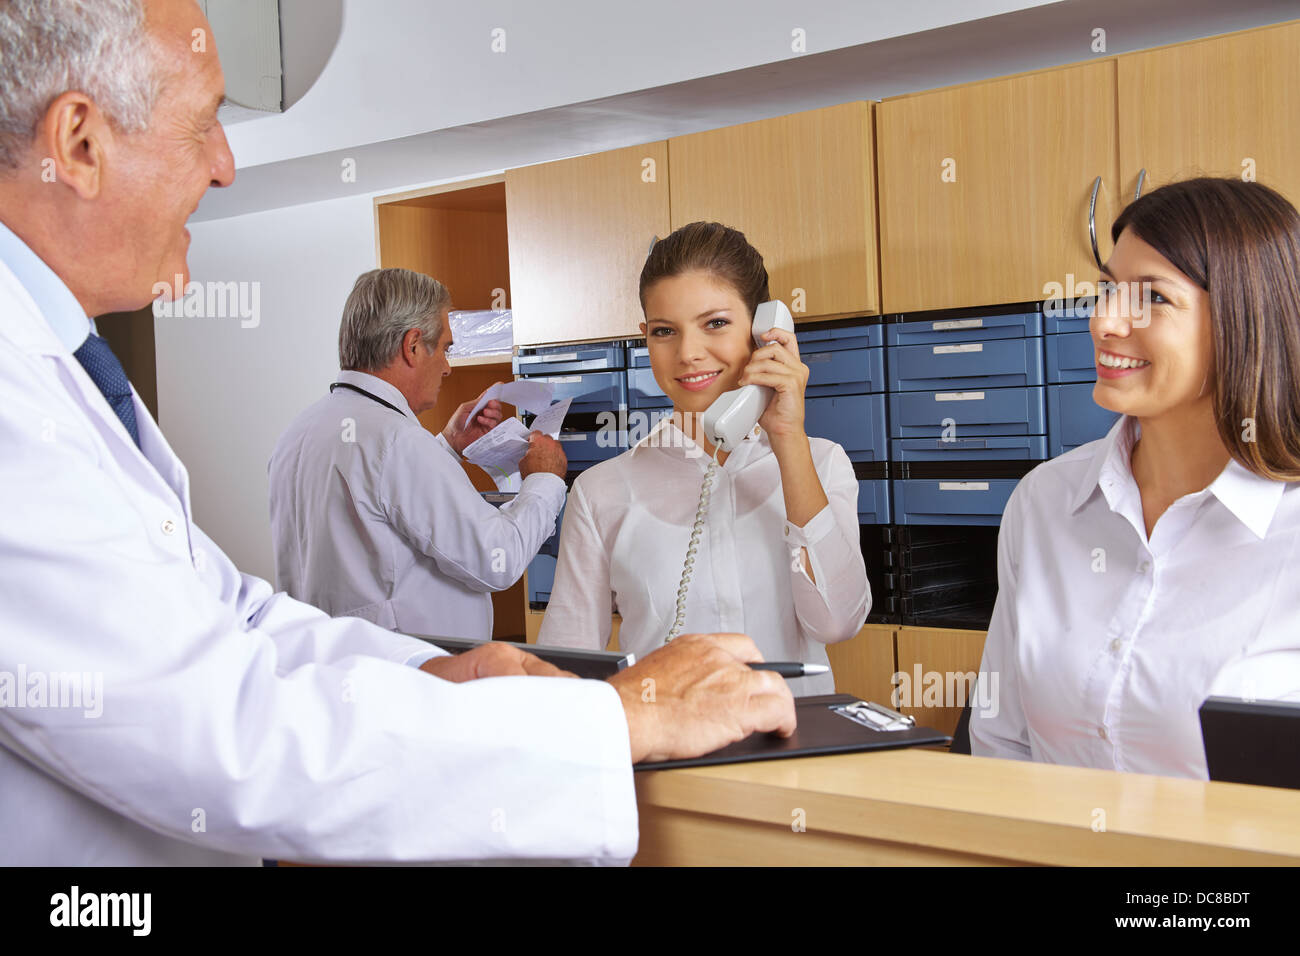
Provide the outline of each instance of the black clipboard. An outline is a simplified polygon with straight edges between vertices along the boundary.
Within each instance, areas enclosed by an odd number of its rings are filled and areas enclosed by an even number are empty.
[[[919,727],[888,731],[866,727],[832,710],[833,706],[852,703],[859,699],[849,695],[834,694],[796,698],[797,729],[791,738],[781,738],[773,734],[757,734],[701,757],[635,765],[635,771],[708,766],[764,760],[893,749],[929,745],[945,745],[951,740],[948,736],[929,728]]]

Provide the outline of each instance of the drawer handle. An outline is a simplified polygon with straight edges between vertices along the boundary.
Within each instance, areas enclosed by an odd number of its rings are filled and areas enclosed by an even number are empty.
[[[826,352],[801,355],[800,357],[805,364],[810,363],[823,363],[832,361],[833,353]]]
[[[1138,200],[1141,196],[1146,176],[1146,170],[1144,168],[1140,170],[1138,177],[1134,196],[1134,200]]]
[[[955,401],[982,401],[985,397],[985,392],[981,391],[974,391],[972,392],[936,392],[934,398],[936,402]]]
[[[972,344],[952,345],[939,345],[933,346],[933,354],[944,354],[975,353],[982,352],[983,348],[983,343],[970,343]]]
[[[983,327],[983,322],[982,318],[976,318],[972,319],[938,321],[932,323],[932,330],[936,331],[957,330]]]
[[[977,481],[958,482],[952,481],[939,481],[939,491],[989,491],[989,483]]]
[[[1098,193],[1102,183],[1102,176],[1097,176],[1094,182],[1089,205],[1088,218],[1088,224],[1092,253],[1098,268],[1102,268],[1102,262],[1100,258],[1096,235],[1095,211]]]

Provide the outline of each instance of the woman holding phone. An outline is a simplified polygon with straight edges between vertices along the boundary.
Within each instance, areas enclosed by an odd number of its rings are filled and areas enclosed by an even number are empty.
[[[1015,488],[1002,521],[998,550],[999,591],[984,651],[981,679],[998,674],[996,706],[971,712],[971,753],[1187,777],[1207,777],[1197,709],[1209,695],[1300,700],[1300,332],[1300,213],[1278,193],[1258,183],[1199,178],[1162,187],[1128,205],[1112,227],[1114,244],[1090,326],[1097,366],[1096,403],[1123,415],[1107,436],[1037,467]]]
[[[644,656],[675,632],[740,632],[750,635],[766,659],[826,664],[825,645],[853,638],[865,621],[871,599],[858,537],[857,481],[846,452],[836,443],[808,436],[804,429],[804,389],[808,375],[793,333],[777,328],[765,334],[760,348],[750,338],[756,306],[770,298],[763,260],[740,232],[714,222],[685,225],[654,245],[640,277],[643,326],[655,381],[673,403],[673,413],[632,449],[585,471],[573,484],[563,521],[555,580],[538,643],[603,649],[609,641],[612,609],[621,613],[620,649]],[[749,436],[732,453],[720,452],[703,506],[700,493],[715,450],[699,426],[699,417],[721,393],[752,383],[773,389],[773,398]],[[796,696],[834,691],[830,673],[789,680]],[[683,593],[683,568],[697,523],[700,529]]]

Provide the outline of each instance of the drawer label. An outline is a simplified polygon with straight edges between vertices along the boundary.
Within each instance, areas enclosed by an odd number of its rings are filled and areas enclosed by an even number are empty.
[[[933,354],[950,354],[982,352],[983,347],[983,343],[969,343],[971,344],[951,345],[939,345],[933,347]]]
[[[801,355],[801,359],[806,363],[822,363],[832,361],[832,353],[826,352],[816,353]]]
[[[985,391],[974,391],[970,392],[937,392],[934,397],[936,401],[975,401],[984,400],[985,396]]]
[[[568,376],[559,376],[543,377],[533,380],[556,384],[568,384],[582,381],[582,375],[572,375]]]
[[[559,439],[561,442],[572,441],[587,441],[587,434],[560,433]]]
[[[932,330],[937,331],[954,330],[976,328],[983,328],[983,321],[981,318],[957,320],[937,321],[932,324]]]
[[[578,360],[579,356],[578,353],[558,353],[556,354],[547,354],[532,357],[534,361],[541,362],[572,361]]]
[[[939,491],[989,491],[989,483],[986,481],[939,481]]]

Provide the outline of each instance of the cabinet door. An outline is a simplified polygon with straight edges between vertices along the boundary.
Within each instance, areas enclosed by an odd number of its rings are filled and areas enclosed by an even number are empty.
[[[978,695],[989,692],[975,690],[973,685],[980,668],[987,632],[981,631],[903,626],[897,630],[897,657],[899,674],[906,676],[894,691],[894,705],[903,713],[914,717],[917,723],[950,735],[954,732],[964,706],[973,692],[977,700],[984,700]]]
[[[895,630],[892,625],[867,623],[850,641],[827,645],[826,649],[834,678],[836,693],[848,694],[888,706],[893,688],[891,679],[895,671]]]
[[[789,304],[796,319],[879,311],[871,104],[853,103],[669,139],[672,228],[696,221],[717,221],[740,230],[764,258],[772,296]]]
[[[667,144],[662,141],[507,171],[505,183],[515,344],[533,344],[637,336],[642,318],[638,295],[639,276],[653,238],[666,236],[669,230]]]
[[[1120,156],[1125,196],[1132,197],[1140,170],[1146,169],[1144,193],[1161,184],[1202,175],[1251,177],[1276,189],[1300,207],[1300,27],[1296,22],[1118,57]]]
[[[1102,262],[1109,254],[1108,228],[1119,206],[1114,63],[1113,59],[886,100],[877,106],[877,122],[883,309],[892,312],[1023,302],[1049,297],[1046,284],[1097,279],[1088,233],[1088,208],[1095,177],[1103,177],[1095,217]]]

